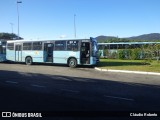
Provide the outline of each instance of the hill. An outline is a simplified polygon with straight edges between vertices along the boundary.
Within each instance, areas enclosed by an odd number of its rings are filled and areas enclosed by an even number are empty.
[[[146,34],[138,36],[130,37],[126,39],[133,40],[140,40],[145,41],[143,40],[151,41],[160,40],[160,34],[158,33],[153,33],[149,34]]]
[[[116,39],[116,37],[110,36],[99,36],[95,38],[98,40],[96,41],[101,42],[108,42],[113,39]]]
[[[147,42],[152,41],[156,41],[160,40],[160,33],[152,33],[150,34],[145,34],[137,36],[129,37],[125,38],[121,38],[110,36],[100,36],[96,37],[97,41],[100,42],[125,42],[136,41],[140,42],[138,41],[149,41]]]

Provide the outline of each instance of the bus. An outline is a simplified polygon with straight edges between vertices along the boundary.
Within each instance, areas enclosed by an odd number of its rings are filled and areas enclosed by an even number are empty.
[[[0,62],[2,62],[6,61],[6,41],[2,40],[0,40]]]
[[[73,68],[77,66],[78,65],[96,65],[97,63],[97,55],[98,51],[97,44],[97,40],[94,38],[90,37],[90,39],[77,39],[57,40],[13,40],[7,41],[6,56],[7,60],[17,62],[24,62],[28,65],[32,65],[31,64],[36,62],[43,63],[50,63],[67,64],[68,66]]]

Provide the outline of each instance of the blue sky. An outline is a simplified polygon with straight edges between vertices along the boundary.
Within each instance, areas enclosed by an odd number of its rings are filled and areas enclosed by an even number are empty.
[[[18,0],[23,2],[18,4],[20,21],[20,36],[26,39],[53,39],[61,37],[74,38],[74,14],[76,14],[76,30],[77,38],[81,38],[96,37],[100,35],[112,36],[125,37],[135,36],[143,34],[154,33],[160,33],[160,0]],[[5,32],[12,33],[12,28],[10,23],[13,23],[13,32],[17,34],[18,28],[17,11],[17,7],[16,0],[0,0],[0,13],[1,17],[0,24],[0,32]]]

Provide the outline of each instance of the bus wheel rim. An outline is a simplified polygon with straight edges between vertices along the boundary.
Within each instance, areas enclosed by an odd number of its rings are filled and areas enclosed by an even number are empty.
[[[72,61],[71,60],[70,65],[74,66],[76,64],[74,63],[76,62]]]

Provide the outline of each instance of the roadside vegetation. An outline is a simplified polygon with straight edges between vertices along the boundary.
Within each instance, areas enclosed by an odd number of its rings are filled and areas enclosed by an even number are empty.
[[[108,49],[104,49],[104,50],[103,54],[104,58],[115,59],[130,60],[145,60],[150,62],[155,59],[158,61],[160,60],[160,44],[151,44],[147,45],[144,45],[139,48],[133,48],[135,49],[129,48],[129,47],[125,49],[121,49],[115,50],[112,51]],[[99,51],[99,55],[100,57],[102,53],[100,52],[102,51]]]
[[[112,59],[106,59],[104,58],[99,60],[101,61],[99,62],[97,67],[104,69],[108,69],[121,70],[139,71],[152,72],[160,72],[160,63],[155,60],[152,60],[152,62],[147,62],[144,60],[128,60]]]
[[[160,44],[155,44],[151,45],[145,45],[140,48],[130,49],[132,48],[124,49],[118,49],[117,51],[113,52],[111,52],[107,49],[104,50],[104,58],[100,58],[100,62],[98,65],[98,67],[105,69],[109,69],[124,70],[138,71],[155,72],[160,72]]]

